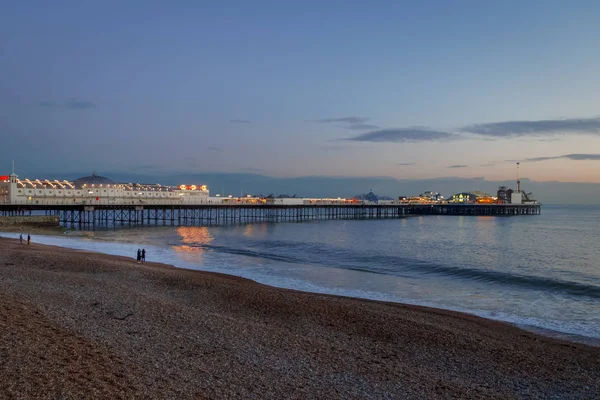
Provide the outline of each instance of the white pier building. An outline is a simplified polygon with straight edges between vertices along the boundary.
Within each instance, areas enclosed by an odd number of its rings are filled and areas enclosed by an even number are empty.
[[[148,204],[159,205],[181,205],[210,204],[209,191],[206,185],[181,185],[176,187],[157,184],[117,183],[107,178],[95,174],[77,179],[73,181],[61,180],[20,179],[14,173],[7,176],[0,176],[0,204],[23,205],[140,205]]]

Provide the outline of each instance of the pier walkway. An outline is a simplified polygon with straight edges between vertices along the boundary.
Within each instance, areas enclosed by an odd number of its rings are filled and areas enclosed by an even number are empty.
[[[358,204],[342,205],[338,204],[328,205],[311,204],[297,205],[254,205],[250,204],[230,205],[203,205],[96,205],[92,206],[78,205],[0,205],[0,216],[37,214],[58,216],[61,224],[65,226],[80,225],[116,226],[127,225],[149,225],[200,226],[241,224],[261,222],[298,222],[314,220],[400,218],[412,215],[444,215],[491,216],[539,215],[541,211],[540,204],[415,204]]]

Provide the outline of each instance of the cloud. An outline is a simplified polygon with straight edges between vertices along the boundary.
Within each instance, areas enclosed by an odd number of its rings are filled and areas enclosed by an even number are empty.
[[[38,104],[42,107],[51,108],[62,108],[76,110],[84,110],[89,109],[96,108],[96,104],[92,102],[77,100],[72,98],[67,100],[62,104],[47,101],[43,101]]]
[[[233,123],[244,124],[248,124],[252,122],[250,120],[242,119],[231,119],[230,122]]]
[[[452,165],[450,166],[446,167],[448,168],[466,168],[469,166],[467,165]]]
[[[221,152],[222,150],[221,148],[213,146],[209,146],[208,148],[207,146],[207,150],[213,152]]]
[[[398,142],[402,143],[413,142],[418,142],[437,141],[450,139],[454,137],[454,135],[448,132],[438,131],[428,128],[420,127],[411,127],[407,128],[395,128],[376,130],[358,135],[354,137],[346,138],[339,140],[370,142]]]
[[[87,109],[96,108],[96,106],[93,102],[76,100],[77,99],[69,99],[64,103],[64,107],[70,109],[77,109],[82,110]]]
[[[600,118],[579,118],[531,121],[510,121],[467,125],[452,131],[442,131],[427,127],[381,128],[379,126],[366,123],[370,118],[350,116],[338,118],[326,118],[311,121],[325,124],[338,123],[344,124],[342,128],[359,131],[366,130],[370,131],[353,137],[345,138],[340,140],[371,142],[418,142],[437,141],[453,139],[467,139],[474,136],[482,140],[491,141],[504,138],[522,138],[535,137],[540,140],[547,141],[557,140],[554,136],[569,134],[590,134],[600,136]]]
[[[529,162],[536,162],[550,160],[561,158],[563,157],[559,156],[557,157],[542,157],[528,158],[522,161]],[[514,160],[506,160],[508,161],[515,162]]]
[[[510,121],[491,123],[476,124],[465,126],[459,129],[462,133],[471,133],[479,135],[497,138],[528,137],[536,137],[566,134],[587,134],[600,135],[600,118],[573,118],[569,119],[548,120],[530,121]]]
[[[348,116],[350,117],[333,118],[329,118],[313,120],[312,122],[325,123],[337,123],[358,124],[362,124],[366,123],[369,119],[369,118],[358,117],[354,116]]]
[[[576,161],[583,160],[600,160],[600,154],[570,154],[562,156],[563,158],[567,158],[571,160],[578,160]]]
[[[493,163],[489,163],[487,164],[481,164],[480,167],[491,167],[496,165]]]
[[[354,130],[370,130],[379,129],[380,127],[376,125],[362,123],[359,123],[355,124],[351,124],[346,127],[347,129]]]
[[[561,159],[566,159],[576,161],[583,161],[587,160],[600,161],[600,154],[565,154],[567,155],[554,156],[536,157],[523,159],[522,162],[537,162],[550,160]],[[518,162],[518,160],[506,160],[506,162]]]
[[[347,117],[335,118],[328,118],[313,120],[307,122],[314,122],[324,124],[331,124],[340,123],[345,125],[339,127],[352,130],[357,130],[359,131],[379,129],[380,127],[376,125],[366,123],[370,118],[351,116]]]
[[[414,163],[396,163],[396,165],[401,166],[411,166],[416,164]]]

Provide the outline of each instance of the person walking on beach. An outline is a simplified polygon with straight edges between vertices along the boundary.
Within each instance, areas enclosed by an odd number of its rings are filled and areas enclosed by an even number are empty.
[[[19,239],[20,239],[20,243],[23,244],[23,236],[21,232]]]
[[[140,249],[138,249],[137,252],[137,263],[140,263],[141,262],[142,254]]]
[[[141,258],[142,262],[145,262],[146,250],[144,249],[142,249]]]
[[[31,239],[31,238],[29,234],[28,234],[27,239],[27,243],[29,246]]]

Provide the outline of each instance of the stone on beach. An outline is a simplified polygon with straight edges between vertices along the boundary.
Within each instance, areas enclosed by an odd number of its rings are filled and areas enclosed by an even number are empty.
[[[600,348],[548,338],[505,324],[465,314],[428,308],[278,289],[233,276],[179,269],[154,263],[138,264],[133,259],[39,245],[20,246],[18,240],[0,239],[0,398],[298,398],[594,398],[600,391]]]

